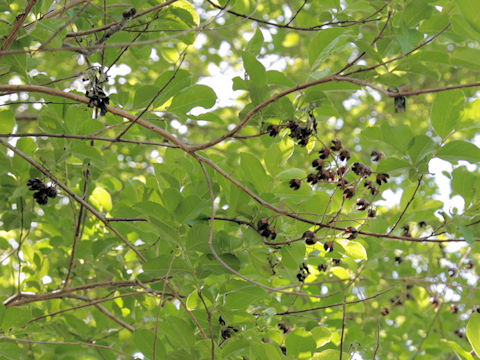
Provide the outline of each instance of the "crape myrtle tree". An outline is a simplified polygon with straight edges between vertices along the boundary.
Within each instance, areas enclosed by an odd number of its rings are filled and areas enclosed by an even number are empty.
[[[477,283],[480,219],[478,124],[479,114],[480,2],[473,0],[322,0],[237,0],[101,1],[0,0],[0,225],[0,359],[475,359],[480,352],[480,304]]]

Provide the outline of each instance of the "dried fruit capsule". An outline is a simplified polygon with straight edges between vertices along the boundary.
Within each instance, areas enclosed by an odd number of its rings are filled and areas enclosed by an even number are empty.
[[[371,208],[368,211],[367,217],[368,216],[370,218],[375,218],[376,216],[376,210]]]
[[[337,266],[337,265],[341,264],[341,259],[332,259],[332,261],[333,265]]]
[[[267,218],[263,218],[259,220],[257,224],[257,230],[260,231],[267,229],[268,229],[269,223]]]
[[[349,150],[345,149],[341,149],[343,150],[339,153],[339,157],[341,161],[349,160],[351,156]]]
[[[299,189],[301,184],[301,180],[299,179],[293,179],[289,181],[289,187],[295,190],[297,190]]]
[[[276,137],[279,133],[279,125],[269,125],[267,128],[267,130],[270,136],[272,137]]]
[[[376,183],[379,185],[381,185],[383,181],[383,183],[387,183],[388,180],[390,176],[388,174],[384,173],[378,173],[376,177]]]
[[[315,159],[314,161],[313,159],[312,166],[315,168],[317,168],[317,170],[321,170],[323,168],[324,162],[322,159]]]
[[[450,310],[452,314],[457,314],[458,312],[458,306],[454,304],[451,304],[450,306]]]
[[[350,234],[348,238],[346,238],[351,240],[355,239],[358,235],[358,230],[354,227],[349,227],[345,229],[345,233],[348,234]]]
[[[318,240],[318,238],[316,237],[314,232],[310,231],[305,231],[302,236],[302,237],[307,245],[314,245]]]
[[[357,210],[362,211],[364,210],[370,205],[369,202],[364,199],[360,199],[362,198],[358,199],[356,203],[357,207]]]
[[[319,179],[319,178],[318,174],[312,173],[307,176],[307,182],[311,183],[313,185],[317,184]]]
[[[331,141],[332,145],[330,146],[330,150],[335,151],[340,151],[342,148],[342,142],[338,139]]]
[[[373,150],[371,154],[371,159],[373,162],[377,162],[384,158],[385,156],[386,155],[382,152],[377,150]]]
[[[387,307],[383,307],[385,308],[382,308],[380,312],[382,316],[387,316],[389,313],[390,312],[388,308]]]
[[[38,190],[43,190],[47,187],[46,186],[39,178],[32,178],[28,180],[26,184],[29,188],[29,190],[33,191]]]
[[[319,264],[317,267],[319,271],[323,272],[327,270],[328,266],[327,264]]]
[[[43,191],[37,191],[39,192],[35,192],[33,195],[34,198],[39,205],[45,205],[48,203],[48,199],[47,194]]]
[[[346,188],[343,193],[345,198],[348,199],[352,199],[355,194],[355,192],[353,188]]]
[[[319,155],[320,159],[327,159],[330,155],[330,149],[329,149],[325,147],[320,150],[319,151],[320,157]]]
[[[324,243],[324,250],[330,252],[332,252],[334,248],[334,243],[332,241],[328,241]]]
[[[55,198],[57,196],[57,192],[55,187],[53,186],[48,187],[45,191],[45,194],[50,198]]]

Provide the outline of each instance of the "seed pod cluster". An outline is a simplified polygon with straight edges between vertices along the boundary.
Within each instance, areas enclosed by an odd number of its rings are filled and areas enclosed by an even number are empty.
[[[260,235],[267,238],[269,237],[273,240],[275,239],[277,235],[275,227],[271,227],[270,228],[269,223],[267,218],[261,218],[257,223],[257,230]]]
[[[298,281],[303,282],[310,273],[310,272],[308,268],[305,263],[302,263],[302,264],[299,269],[299,274],[298,272],[297,277]]]
[[[28,186],[30,191],[35,191],[33,197],[39,205],[46,205],[48,202],[48,198],[55,198],[57,195],[56,187],[52,185],[53,186],[47,186],[43,181],[38,178],[32,178],[27,181],[26,185]]]

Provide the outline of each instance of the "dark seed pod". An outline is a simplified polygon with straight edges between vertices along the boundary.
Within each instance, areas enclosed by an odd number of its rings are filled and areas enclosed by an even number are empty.
[[[269,228],[265,229],[263,229],[260,233],[261,236],[268,238],[271,234],[271,232]]]
[[[227,325],[226,324],[222,317],[220,316],[218,320],[219,324],[223,326]]]
[[[289,332],[290,330],[290,329],[286,323],[284,322],[280,322],[279,324],[278,322],[278,326],[285,334]]]
[[[407,224],[405,224],[402,228],[402,236],[409,237],[411,237],[410,228],[411,227]]]
[[[329,149],[325,147],[320,150],[319,151],[320,157],[319,155],[320,159],[327,159],[330,155],[330,149]]]
[[[332,259],[332,261],[333,265],[334,265],[336,266],[341,264],[341,259]]]
[[[122,13],[123,18],[127,19],[131,19],[136,13],[137,12],[135,8],[130,8],[132,9],[126,10]]]
[[[348,199],[352,199],[355,194],[355,192],[353,188],[346,188],[343,193],[345,198]]]
[[[457,272],[458,271],[454,268],[449,268],[447,272],[448,272],[448,276],[451,277],[455,276],[455,275]]]
[[[387,307],[383,307],[385,308],[382,308],[380,312],[382,316],[387,316],[390,312],[388,308]]]
[[[271,239],[274,240],[275,240],[277,236],[276,229],[277,228],[269,228],[270,234]]]
[[[37,191],[39,192],[35,192],[33,195],[34,198],[39,205],[45,205],[48,203],[48,199],[47,194],[43,191]]]
[[[395,259],[394,259],[397,264],[401,264],[403,262],[403,258],[400,256],[396,256]]]
[[[465,264],[465,268],[469,270],[473,268],[474,266],[473,262],[470,260],[468,260]]]
[[[431,303],[434,308],[436,309],[439,305],[439,301],[438,299],[434,297],[434,298],[431,299]]]
[[[318,238],[316,237],[314,232],[310,231],[305,231],[302,236],[302,237],[307,245],[314,245],[318,240]]]
[[[53,186],[48,187],[45,191],[46,195],[50,198],[55,198],[57,196],[57,192],[55,187]]]
[[[405,112],[406,110],[406,98],[403,96],[398,96],[394,98],[394,108],[396,113],[401,112]]]
[[[383,183],[387,183],[388,180],[390,176],[388,174],[384,173],[378,173],[376,177],[376,183],[379,185],[381,185],[383,181]]]
[[[457,314],[459,309],[458,310],[458,306],[454,304],[451,304],[450,306],[450,310],[452,314]]]
[[[323,272],[327,270],[328,266],[327,264],[319,264],[317,267],[319,271]]]
[[[358,199],[356,203],[357,206],[357,210],[361,211],[366,210],[366,209],[370,204],[369,202],[364,199],[360,199],[362,198]]]
[[[374,183],[370,180],[365,180],[365,183],[364,181],[363,186],[369,188],[374,187]]]
[[[454,334],[458,336],[459,338],[463,338],[464,336],[464,331],[461,329],[456,329],[455,331],[454,329]]]
[[[351,156],[349,150],[345,149],[344,149],[339,153],[339,157],[341,161],[349,160]]]
[[[418,224],[419,227],[422,228],[426,226],[428,224],[424,221],[420,221]]]
[[[407,290],[409,290],[413,288],[413,284],[407,284],[406,287]]]
[[[406,299],[410,300],[414,300],[414,298],[412,294],[408,292],[406,294]]]
[[[300,188],[301,184],[301,180],[299,179],[293,179],[289,181],[289,187],[295,190],[298,190]]]
[[[286,127],[292,131],[293,132],[297,129],[299,125],[298,121],[294,120],[291,120],[286,123]]]
[[[29,190],[34,191],[39,190],[41,191],[45,189],[46,187],[46,185],[38,178],[32,178],[28,180],[26,184],[29,188]]]
[[[350,234],[348,238],[346,238],[352,240],[355,239],[358,235],[358,230],[354,227],[347,227],[345,231],[346,234]]]
[[[379,191],[377,187],[373,186],[374,187],[369,188],[371,195],[375,196],[376,195],[377,195]]]
[[[270,136],[272,137],[276,137],[279,133],[279,125],[269,125],[267,128],[267,130]]]
[[[284,346],[280,346],[280,348],[284,356],[285,355],[286,357],[287,353],[287,348]]]
[[[307,176],[307,182],[311,183],[313,185],[317,184],[319,180],[319,176],[317,174],[313,173],[312,173]]]
[[[368,216],[370,218],[375,218],[376,216],[376,210],[371,208],[368,211],[367,217]]]
[[[313,159],[312,166],[315,168],[317,168],[317,170],[322,170],[324,163],[325,162],[321,159],[315,159],[314,161]]]
[[[353,164],[352,169],[352,170],[356,175],[364,177],[369,176],[373,173],[372,172],[371,168],[361,163],[357,162]]]
[[[332,241],[328,241],[324,243],[324,250],[330,252],[332,252],[334,248],[334,243]]]
[[[267,229],[268,229],[269,223],[267,218],[261,218],[257,223],[257,230],[260,231]]]
[[[306,277],[304,273],[302,272],[301,272],[296,275],[296,276],[298,280],[298,281],[303,282],[304,282],[304,281]]]
[[[330,146],[330,150],[335,151],[340,151],[342,148],[342,142],[338,139],[331,141],[332,145]]]
[[[345,166],[341,166],[337,168],[337,174],[338,176],[342,176],[345,175],[346,171],[347,171],[347,167]]]
[[[371,159],[373,162],[377,162],[384,158],[385,156],[386,155],[382,152],[377,150],[373,150],[371,154]]]

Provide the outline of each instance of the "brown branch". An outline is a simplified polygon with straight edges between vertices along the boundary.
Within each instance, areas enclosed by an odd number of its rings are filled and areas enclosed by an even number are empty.
[[[115,322],[124,328],[133,333],[135,330],[135,328],[129,324],[125,322],[113,314],[103,306],[97,303],[93,305],[101,312],[113,321]],[[79,295],[78,295],[71,294],[73,295],[69,295],[69,297],[75,298],[90,303],[91,301],[92,300],[87,297]]]
[[[87,30],[70,33],[66,33],[66,37],[77,37],[89,35],[98,32],[108,29],[116,25],[120,24],[121,21],[116,21],[109,24]],[[135,14],[132,19],[133,20],[154,11],[170,5],[179,0],[169,0],[169,1],[154,6],[150,8]]]
[[[24,13],[19,15],[16,20],[16,21],[12,30],[7,37],[0,50],[1,51],[3,51],[8,50],[15,40],[19,31],[30,12],[38,0],[30,0],[27,5]],[[0,52],[0,60],[3,56]]]
[[[145,262],[146,258],[117,230],[107,221],[105,217],[88,203],[76,194],[71,190],[64,184],[57,179],[52,173],[30,157],[6,141],[0,138],[0,144],[8,148],[13,151],[17,155],[25,160],[49,178],[57,185],[61,188],[72,198],[76,201],[81,204],[87,209],[96,217],[105,224],[106,227],[108,228],[123,241],[123,243],[135,253],[141,260]]]
[[[52,291],[47,293],[41,294],[18,293],[5,300],[2,304],[6,307],[19,306],[35,302],[48,300],[62,298],[76,292],[89,290],[99,288],[112,287],[117,289],[120,288],[136,286],[140,286],[138,280],[131,281],[114,281],[102,282],[87,284],[71,288],[66,288]],[[165,278],[155,278],[141,282],[144,284],[163,282]]]
[[[413,201],[421,184],[423,177],[423,175],[422,174],[418,180],[417,185],[414,191],[414,192],[404,208],[402,212],[399,216],[397,220],[390,230],[387,234],[391,234],[396,228],[405,214],[409,207]]]
[[[89,140],[111,142],[116,142],[115,138],[104,137],[100,137],[91,135],[77,135],[65,134],[43,133],[27,133],[17,134],[12,133],[8,134],[0,134],[0,138],[11,138],[34,137],[38,137],[59,138],[70,139]],[[121,139],[117,142],[128,143],[140,145],[150,145],[167,147],[174,148],[178,148],[178,146],[170,144],[151,141],[129,140]]]
[[[279,316],[296,314],[301,313],[319,310],[330,308],[347,305],[359,303],[368,301],[374,299],[387,293],[393,290],[398,287],[397,285],[397,287],[393,287],[378,293],[370,297],[363,299],[356,300],[345,302],[321,306],[316,307],[307,309],[298,310],[282,312],[276,313],[275,315]]]
[[[16,338],[4,336],[0,336],[0,340],[32,344],[55,345],[63,345],[82,346],[108,350],[112,351],[132,359],[135,359],[135,357],[129,354],[111,347],[104,345],[91,343],[79,342],[66,342],[44,341],[38,341],[27,339]]]
[[[372,360],[375,360],[376,359],[376,355],[378,351],[380,344],[380,322],[377,316],[377,328],[376,345],[375,350],[373,355]]]
[[[82,224],[86,218],[86,214],[84,211],[84,206],[80,203],[80,208],[76,224],[72,247],[70,260],[68,269],[64,284],[64,288],[67,288],[71,276],[74,264],[77,246],[78,241],[81,237],[83,233],[83,229]],[[84,172],[84,185],[82,199],[85,200],[87,193],[89,176],[90,172],[88,168]]]
[[[214,3],[210,0],[207,0],[207,2],[216,8],[227,12],[233,15],[262,24],[280,28],[302,31],[320,31],[324,28],[329,27],[347,27],[366,23],[376,21],[379,19],[370,19],[374,16],[383,10],[388,4],[386,4],[378,10],[377,10],[372,14],[363,19],[359,20],[353,20],[333,21],[327,22],[317,25],[310,27],[306,27],[290,26],[290,22],[286,24],[279,24],[269,21],[243,14],[237,12],[221,6]]]
[[[362,72],[369,71],[388,64],[399,60],[406,57],[414,52],[419,49],[431,43],[450,27],[450,24],[448,24],[436,34],[433,36],[424,41],[415,47],[411,50],[399,56],[393,58],[389,60],[373,65],[368,67],[364,67],[344,74],[344,76],[349,76],[356,73]]]

